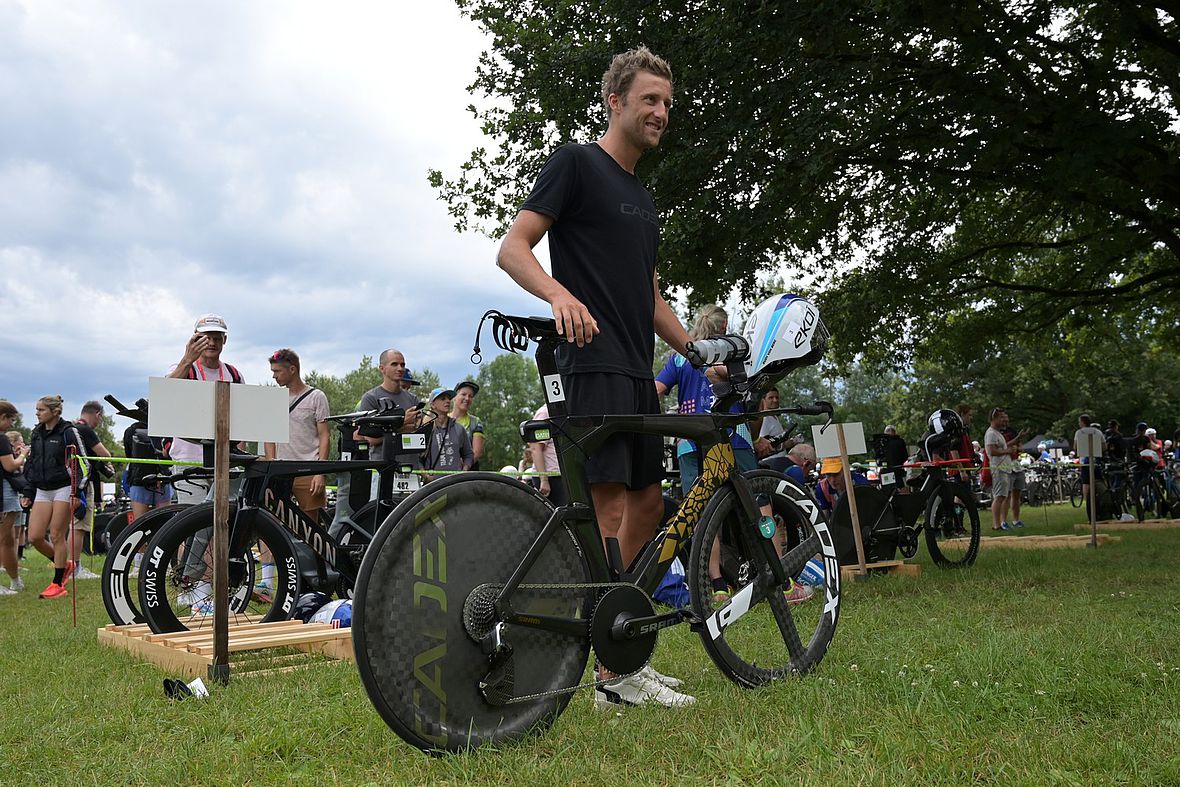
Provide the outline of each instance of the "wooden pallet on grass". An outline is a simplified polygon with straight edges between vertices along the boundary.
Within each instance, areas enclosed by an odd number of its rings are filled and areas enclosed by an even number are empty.
[[[234,675],[258,675],[308,666],[326,659],[354,660],[350,628],[335,629],[324,623],[305,624],[296,620],[267,623],[231,625],[229,629],[229,651],[237,656],[231,657],[231,667]],[[126,651],[155,664],[166,670],[191,677],[207,677],[213,654],[212,628],[154,635],[146,624],[117,626],[111,624],[97,630],[98,643]]]
[[[1007,548],[1030,549],[1059,548],[1085,548],[1090,542],[1092,538],[1088,535],[1064,535],[993,536],[980,538],[980,548]],[[1118,542],[1122,538],[1104,533],[1098,533],[1097,538],[1098,544]]]
[[[894,575],[919,575],[921,571],[921,566],[917,564],[910,564],[900,560],[866,563],[867,575],[879,575],[883,574]],[[841,580],[849,580],[858,575],[859,567],[855,564],[841,566]]]
[[[1152,530],[1180,529],[1180,520],[1171,519],[1167,520],[1154,519],[1141,523],[1137,521],[1120,521],[1114,520],[1100,521],[1096,524],[1104,529],[1119,531]],[[1073,525],[1076,532],[1087,532],[1091,531],[1091,525],[1087,523]]]

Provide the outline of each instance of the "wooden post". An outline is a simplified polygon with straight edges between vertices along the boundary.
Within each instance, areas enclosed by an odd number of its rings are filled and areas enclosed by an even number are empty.
[[[1095,453],[1094,436],[1092,432],[1087,433],[1090,482],[1089,486],[1091,534],[1090,548],[1097,548],[1098,544],[1097,537],[1096,484],[1096,475],[1097,465]]]
[[[214,603],[213,658],[208,670],[209,680],[224,684],[228,682],[230,674],[228,632],[228,554],[230,403],[230,382],[220,380],[215,383],[214,506],[214,519],[212,552]]]
[[[858,562],[858,575],[862,577],[867,575],[867,570],[856,497],[848,456],[843,424],[836,424],[842,470],[842,474],[845,482],[845,493],[849,501],[849,507]]]

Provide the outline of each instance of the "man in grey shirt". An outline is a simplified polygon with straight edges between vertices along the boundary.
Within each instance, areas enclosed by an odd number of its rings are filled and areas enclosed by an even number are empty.
[[[365,393],[360,402],[360,410],[378,409],[385,402],[390,402],[406,411],[405,424],[400,431],[407,432],[416,430],[421,424],[421,413],[417,398],[402,386],[406,364],[404,355],[396,349],[386,349],[379,357],[379,368],[382,374],[382,383]],[[381,460],[394,457],[391,452],[387,457],[384,447],[384,436],[361,435],[356,439],[363,439],[370,444],[370,459]]]

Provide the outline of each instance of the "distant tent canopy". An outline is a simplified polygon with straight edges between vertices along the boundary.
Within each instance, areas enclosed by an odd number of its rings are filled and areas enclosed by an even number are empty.
[[[1063,452],[1068,452],[1072,446],[1067,440],[1050,437],[1042,434],[1023,444],[1022,449],[1030,453],[1038,453],[1038,446],[1043,442],[1049,451],[1059,450]]]

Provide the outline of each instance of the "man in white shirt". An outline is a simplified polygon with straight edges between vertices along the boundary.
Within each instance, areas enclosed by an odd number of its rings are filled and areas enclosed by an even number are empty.
[[[1083,497],[1089,506],[1089,490],[1091,474],[1091,467],[1097,467],[1096,455],[1101,455],[1107,438],[1102,431],[1093,425],[1093,420],[1088,414],[1081,414],[1078,420],[1079,429],[1074,433],[1073,442],[1075,450],[1082,458],[1082,489]]]
[[[300,377],[300,359],[293,350],[285,348],[274,352],[269,359],[272,376],[276,383],[289,389],[289,442],[280,444],[265,443],[266,459],[320,461],[328,460],[330,444],[330,432],[327,420],[330,410],[328,399],[322,391],[306,384]],[[302,511],[317,522],[320,512],[326,505],[325,475],[296,477],[293,481],[294,495]]]

